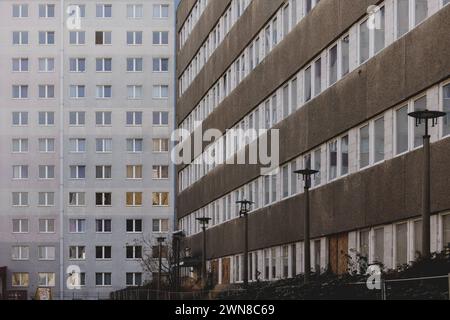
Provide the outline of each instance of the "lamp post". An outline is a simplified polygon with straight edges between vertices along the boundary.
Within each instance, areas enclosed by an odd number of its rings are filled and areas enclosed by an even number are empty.
[[[250,211],[250,208],[253,203],[253,202],[247,200],[244,200],[240,201],[235,202],[240,205],[240,217],[245,219],[244,220],[244,266],[243,270],[244,276],[243,280],[245,289],[246,288],[248,288],[248,215]]]
[[[211,218],[207,217],[202,217],[204,218],[198,218],[196,219],[200,224],[202,228],[203,239],[202,254],[202,267],[201,271],[202,283],[202,288],[206,288],[206,278],[207,274],[206,261],[206,230]]]
[[[430,227],[431,205],[431,190],[430,175],[431,177],[430,169],[431,155],[430,146],[429,121],[431,120],[432,127],[436,126],[439,118],[446,116],[446,113],[437,111],[421,110],[409,114],[409,116],[416,120],[416,127],[420,126],[423,122],[425,125],[425,133],[423,137],[423,145],[424,149],[423,158],[423,166],[422,209],[422,256],[426,258],[430,257],[431,254],[430,249]]]
[[[304,282],[305,284],[309,283],[311,268],[310,235],[310,209],[309,190],[311,186],[311,177],[319,173],[319,171],[310,169],[304,169],[293,172],[302,176],[304,181],[304,191],[305,202],[304,225]]]
[[[185,235],[183,231],[179,230],[181,231],[176,231],[173,233],[173,237],[176,253],[176,258],[175,256],[176,261],[175,284],[175,291],[178,292],[181,286],[181,282],[180,261],[181,241],[181,240]]]
[[[158,245],[158,249],[159,267],[158,280],[157,284],[158,300],[160,296],[160,295],[162,275],[162,246],[165,240],[165,238],[163,237],[158,237],[157,239]]]

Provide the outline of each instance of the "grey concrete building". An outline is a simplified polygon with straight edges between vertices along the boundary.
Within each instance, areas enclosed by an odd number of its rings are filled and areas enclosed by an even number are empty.
[[[0,78],[0,170],[2,178],[0,184],[0,265],[7,267],[7,290],[26,290],[28,297],[34,296],[37,287],[51,287],[54,299],[84,298],[88,299],[107,298],[110,291],[143,284],[148,279],[138,262],[142,248],[133,245],[136,240],[166,236],[173,226],[173,171],[170,165],[169,140],[173,126],[174,82],[174,2],[170,0],[48,1],[5,0],[0,2],[0,45],[2,74]],[[81,273],[81,287],[72,290],[67,287],[68,272],[77,266]]]
[[[191,133],[217,128],[224,136],[192,155],[192,162],[177,166],[177,224],[186,234],[185,246],[190,247],[194,256],[201,256],[202,238],[196,218],[206,216],[212,219],[207,232],[207,258],[210,271],[216,284],[240,283],[243,278],[243,225],[235,202],[245,198],[255,202],[249,217],[249,280],[274,280],[303,274],[304,206],[303,184],[293,172],[306,166],[321,172],[314,178],[311,194],[312,267],[316,271],[330,270],[339,274],[347,271],[347,254],[361,253],[371,262],[381,262],[389,269],[413,261],[421,251],[421,205],[422,131],[407,114],[415,110],[427,109],[450,112],[450,39],[449,35],[450,9],[449,0],[386,0],[382,1],[316,0],[182,0],[177,11],[177,77],[178,83],[176,117],[177,126]],[[206,164],[201,161],[206,153],[229,143],[228,129],[280,129],[280,165],[271,176],[261,175],[260,165],[225,165],[218,161]],[[441,251],[450,244],[449,149],[450,119],[449,115],[432,128],[432,196],[431,249],[434,253]],[[251,136],[224,153],[223,159],[232,158],[257,142],[259,136]]]

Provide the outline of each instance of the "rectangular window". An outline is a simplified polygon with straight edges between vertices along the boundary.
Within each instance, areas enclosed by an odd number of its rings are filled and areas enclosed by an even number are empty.
[[[366,230],[361,232],[360,232],[359,236],[360,238],[360,242],[359,246],[360,248],[359,250],[362,257],[369,258],[369,253],[370,235],[370,230]]]
[[[141,126],[142,124],[143,113],[141,112],[126,112],[126,122],[127,126]]]
[[[311,71],[312,67],[310,66],[305,70],[304,81],[304,101],[307,102],[312,99],[312,95],[311,76]]]
[[[168,72],[169,70],[169,59],[167,58],[153,58],[153,72]]]
[[[142,165],[129,165],[126,167],[127,173],[127,179],[141,179],[143,178],[142,171]]]
[[[127,18],[130,19],[142,19],[143,17],[143,11],[144,13],[143,5],[139,4],[130,4],[132,5],[127,5]]]
[[[344,176],[348,174],[349,172],[349,136],[345,136],[341,138],[340,153],[340,160],[341,164],[340,171],[340,175]]]
[[[359,60],[360,64],[362,64],[369,59],[370,55],[370,33],[368,25],[368,20],[367,20],[360,24],[359,31],[359,55],[360,59]]]
[[[153,18],[157,18],[159,19],[164,18],[168,18],[169,16],[169,5],[163,4],[154,4],[153,7]]]
[[[131,100],[139,100],[143,98],[143,86],[141,85],[128,85],[127,88],[127,98]]]
[[[322,162],[321,158],[322,152],[320,148],[314,152],[314,170],[316,170],[319,172],[315,175],[314,180],[314,186],[319,186],[321,183],[321,176]],[[349,138],[345,139],[343,137],[342,144],[347,144],[347,155],[348,153],[348,139]],[[343,159],[343,166],[345,163],[345,154],[344,152]],[[347,172],[348,170],[348,162],[347,164]],[[344,150],[345,152],[345,147]]]
[[[38,259],[40,260],[51,261],[55,260],[55,247],[49,246],[39,246],[38,249]]]
[[[96,222],[96,232],[99,233],[111,233],[112,231],[112,220],[110,219],[97,219]]]
[[[54,203],[55,197],[53,192],[39,192],[38,195],[38,206],[45,207],[49,207],[54,206]]]
[[[39,4],[39,17],[42,18],[51,18],[55,17],[55,5],[53,4]]]
[[[384,250],[385,252],[384,243],[384,228],[374,229],[374,261],[379,263],[383,263],[384,261]]]
[[[128,31],[127,34],[127,45],[142,45],[143,41],[143,32],[141,31]]]
[[[70,72],[85,72],[86,70],[86,59],[84,58],[70,58],[69,61]]]
[[[12,7],[12,17],[17,18],[24,18],[28,17],[28,4],[13,4]]]
[[[39,58],[39,72],[54,72],[55,65],[54,60],[54,58]]]
[[[429,0],[415,0],[415,26],[416,26],[427,18],[428,14],[428,4]]]
[[[133,259],[131,260],[141,259],[142,257],[142,246],[126,246],[126,259]]]
[[[314,92],[315,96],[316,96],[321,93],[322,89],[322,72],[321,68],[322,66],[321,59],[318,59],[314,64]]]
[[[55,233],[55,220],[53,219],[39,219],[39,233]]]
[[[375,133],[374,142],[374,162],[377,163],[384,160],[385,158],[385,124],[384,117],[383,117],[374,121],[374,135]]]
[[[70,12],[69,12],[68,16],[73,17],[77,14],[77,10],[78,8],[79,17],[84,18],[86,15],[86,6],[84,5],[70,5],[70,6],[73,10]]]
[[[95,34],[95,44],[98,45],[111,45],[112,41],[112,32],[110,31],[96,31]]]
[[[16,273],[12,273],[12,278],[11,283],[12,287],[22,287],[24,288],[29,286],[29,273],[20,273],[14,272]]]
[[[16,165],[14,166],[13,167],[13,179],[16,180],[28,179],[28,166],[26,165]]]
[[[333,180],[337,178],[337,162],[338,158],[337,147],[337,141],[332,141],[334,142],[330,142],[328,146],[329,150],[329,171],[328,169],[329,175],[329,181]]]
[[[137,287],[142,285],[142,273],[126,273],[126,286],[129,287]]]
[[[112,86],[110,85],[100,85],[96,87],[97,89],[97,96],[96,94],[97,99],[108,99],[112,97]]]
[[[112,70],[112,58],[96,58],[96,72],[111,72]]]
[[[168,39],[169,32],[167,31],[154,31],[153,34],[153,45],[168,45],[169,40]]]
[[[29,229],[28,228],[29,226],[28,219],[14,219],[12,220],[13,228],[13,233],[28,233]]]
[[[134,207],[138,207],[142,206],[142,192],[127,192],[126,195],[126,206]]]
[[[404,106],[396,111],[396,154],[398,155],[408,151],[409,134],[408,131],[408,106]]]
[[[154,85],[153,88],[153,98],[156,99],[168,99],[169,95],[169,86],[167,85]]]
[[[443,135],[446,136],[450,135],[450,84],[448,84],[442,88],[443,92],[442,94],[443,98],[443,110],[446,114],[446,115],[443,120]]]
[[[86,260],[86,247],[84,246],[70,246],[69,249],[69,260],[82,260],[80,261]]]
[[[51,45],[55,44],[55,32],[53,31],[39,31],[39,44],[42,45]]]
[[[156,126],[168,126],[169,122],[169,113],[167,112],[153,112],[153,125]]]
[[[69,139],[69,145],[71,154],[72,153],[85,153],[86,151],[86,139],[82,138],[71,138],[73,139]]]
[[[450,249],[450,215],[446,215],[442,217],[442,224],[443,228],[442,232],[443,238],[443,249]]]
[[[360,138],[359,149],[359,161],[360,167],[361,169],[366,167],[370,165],[370,129],[368,124],[360,129],[360,135],[359,133]]]
[[[12,205],[15,207],[23,207],[28,206],[28,192],[13,192],[12,195]]]
[[[401,224],[397,224],[395,227],[395,231],[396,239],[395,243],[396,253],[395,262],[397,267],[399,267],[407,264],[408,262],[407,258],[408,240],[408,235],[407,231],[408,227],[407,223],[403,223]]]
[[[410,21],[410,0],[397,0],[397,37],[400,37],[405,34],[409,31]]]
[[[112,177],[112,166],[108,165],[104,165],[102,166],[96,166],[96,179],[111,179]]]
[[[12,152],[15,153],[24,153],[28,152],[28,139],[13,139],[12,142]]]
[[[169,178],[169,168],[168,166],[164,166],[160,165],[158,166],[153,166],[153,179],[156,180],[165,180]]]
[[[69,43],[72,45],[84,45],[85,43],[85,31],[70,31],[69,34]]]
[[[15,72],[28,72],[29,70],[29,59],[27,58],[13,58],[12,61],[12,71]]]
[[[169,206],[169,193],[167,192],[155,192],[153,193],[152,194],[152,204],[153,206],[157,206],[164,207]]]
[[[143,59],[141,58],[127,58],[127,72],[142,72],[143,70]]]
[[[55,89],[54,85],[39,85],[38,88],[39,94],[39,98],[42,99],[50,99],[55,98]]]
[[[95,276],[95,280],[96,286],[102,287],[111,286],[112,282],[111,283],[112,275],[111,273],[96,273]]]
[[[11,256],[12,260],[18,261],[22,261],[29,260],[29,246],[13,246],[11,252]]]
[[[337,82],[338,72],[338,65],[337,61],[338,55],[338,46],[336,45],[329,50],[329,84],[330,86]]]
[[[350,67],[350,39],[348,35],[342,39],[341,44],[341,76],[343,76],[349,73]]]
[[[12,122],[13,126],[24,126],[28,125],[28,112],[12,112]]]
[[[96,193],[96,206],[111,206],[112,204],[112,193],[107,193],[103,192],[105,193]]]
[[[13,45],[27,45],[28,43],[28,32],[26,31],[13,31],[13,40],[12,38]]]
[[[70,166],[70,179],[85,179],[86,177],[86,166],[82,165],[76,165],[74,166]]]
[[[53,126],[55,123],[55,116],[54,112],[39,112],[38,115],[38,124],[42,126]]]
[[[86,94],[86,90],[84,85],[70,85],[69,90],[69,95],[71,99],[78,99],[85,98]]]
[[[153,139],[153,152],[156,153],[164,153],[169,151],[169,140],[167,139]]]
[[[83,192],[73,192],[69,193],[69,206],[85,206],[85,193]]]
[[[128,139],[126,140],[127,146],[127,152],[134,153],[138,153],[143,152],[143,139]]]
[[[38,273],[38,286],[43,287],[55,287],[55,273]]]
[[[376,28],[374,31],[374,54],[375,54],[382,50],[385,46],[385,24],[386,26],[385,18],[386,20],[385,13],[385,8],[383,5],[377,13],[375,19],[376,24]]]
[[[153,219],[152,227],[152,231],[156,233],[165,233],[169,231],[169,220],[167,219]]]
[[[99,260],[104,260],[111,259],[111,246],[96,246],[96,259]]]
[[[424,124],[419,126],[414,126],[414,146],[415,148],[419,147],[423,145],[423,138],[425,134],[425,128]],[[422,111],[427,109],[427,96],[424,96],[414,101],[414,111]]]
[[[142,233],[143,229],[143,227],[142,220],[133,219],[135,220],[130,219],[126,221],[126,232],[129,233]]]
[[[27,99],[28,97],[28,85],[13,85],[12,88],[12,98],[15,99]]]
[[[112,16],[112,5],[110,4],[97,4],[96,7],[96,17],[99,18],[111,18]]]
[[[53,165],[39,165],[38,167],[39,175],[39,179],[54,179],[55,177],[55,166]]]
[[[112,139],[108,138],[98,138],[100,139],[96,139],[96,152],[99,153],[111,153],[112,151]]]
[[[111,126],[112,124],[112,112],[108,111],[100,111],[95,113],[96,123],[97,126]]]
[[[84,219],[70,219],[69,222],[69,232],[72,233],[85,233],[86,231],[86,220]]]

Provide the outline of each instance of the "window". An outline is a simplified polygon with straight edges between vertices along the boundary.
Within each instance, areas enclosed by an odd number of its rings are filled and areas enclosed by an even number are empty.
[[[374,54],[375,54],[382,50],[385,46],[385,25],[386,23],[385,18],[386,20],[385,13],[385,8],[384,6],[380,8],[380,9],[376,14],[375,18],[376,28],[373,30],[374,34]]]
[[[16,207],[23,207],[28,206],[28,192],[13,192],[12,195],[12,205]]]
[[[169,206],[169,193],[167,192],[155,192],[153,193],[152,194],[152,205],[155,206],[160,206],[162,207]]]
[[[38,259],[40,260],[51,261],[55,260],[55,247],[49,246],[39,246],[38,249]]]
[[[156,126],[168,126],[169,122],[169,113],[167,112],[153,112],[153,125]]]
[[[95,44],[98,45],[111,45],[112,41],[112,32],[110,31],[96,31],[95,34]]]
[[[158,165],[160,166],[153,166],[153,179],[155,180],[168,179],[169,177],[169,168],[168,166],[164,166]]]
[[[26,165],[16,165],[14,166],[13,167],[13,179],[16,180],[28,179],[28,166]]]
[[[337,61],[338,57],[338,46],[336,45],[329,50],[329,84],[330,86],[337,82],[338,76],[338,65]]]
[[[69,249],[69,260],[86,260],[86,250],[85,246],[70,246]]]
[[[71,17],[75,16],[77,13],[75,7],[78,7],[79,11],[79,15],[82,19],[83,18],[86,16],[86,6],[84,5],[70,5],[74,10],[71,11],[68,15]]]
[[[127,58],[127,72],[142,72],[143,70],[143,59],[141,58]]]
[[[133,259],[133,260],[142,258],[142,246],[126,246],[126,259]]]
[[[98,138],[100,139],[96,139],[96,152],[101,153],[111,153],[112,151],[112,139],[108,138]]]
[[[320,148],[316,150],[315,150],[313,154],[312,153],[313,156],[314,170],[317,170],[318,172],[314,177],[314,186],[319,186],[321,183],[321,178],[322,158],[321,160],[322,152]],[[342,162],[344,168],[345,164],[348,172],[348,136],[346,140],[344,136],[341,142],[343,155],[342,158]],[[347,159],[344,158],[347,153]],[[347,148],[344,148],[346,144]]]
[[[127,91],[128,95],[127,98],[132,100],[141,99],[143,98],[143,86],[141,85],[128,85],[127,87]]]
[[[28,43],[28,32],[26,31],[13,31],[13,45],[27,45]]]
[[[54,62],[54,58],[39,58],[39,72],[54,72],[55,63]]]
[[[143,36],[143,32],[141,31],[128,31],[127,34],[127,45],[142,45]]]
[[[360,129],[360,139],[359,152],[360,168],[364,168],[370,165],[370,140],[369,125],[366,125]]]
[[[169,150],[169,140],[167,139],[153,139],[153,152],[158,153],[168,152]]]
[[[169,95],[169,86],[167,85],[157,85],[153,86],[153,98],[156,99],[167,99]]]
[[[396,154],[398,155],[408,151],[409,134],[408,129],[408,106],[404,106],[396,111]]]
[[[348,136],[345,136],[341,138],[340,149],[340,165],[341,163],[340,170],[340,174],[343,176],[348,174],[349,172],[349,140]]]
[[[369,33],[368,20],[367,20],[360,24],[360,31],[359,35],[360,39],[359,38],[360,44],[359,48],[360,58],[360,62],[361,64],[368,60],[370,55],[370,51],[369,44],[370,46],[370,41],[369,37],[370,37]]]
[[[71,154],[72,153],[85,153],[86,151],[86,139],[82,138],[71,138],[73,139],[69,139],[69,145]]]
[[[143,139],[127,139],[127,152],[134,153],[138,153],[143,152]]]
[[[38,88],[39,94],[39,98],[42,99],[46,99],[55,98],[55,90],[54,85],[39,85]]]
[[[72,233],[85,233],[86,231],[86,220],[84,219],[70,219],[69,222],[69,232]]]
[[[13,228],[13,233],[28,233],[28,219],[14,219],[12,220]]]
[[[86,94],[86,92],[85,85],[70,85],[69,90],[69,94],[71,99],[78,99],[85,98]]]
[[[96,206],[111,206],[112,204],[112,193],[102,192],[104,193],[96,193]]]
[[[99,287],[106,286],[111,286],[111,282],[112,274],[110,273],[96,273],[95,282],[96,280],[96,286],[101,286]]]
[[[55,233],[55,220],[53,219],[39,219],[39,233]]]
[[[69,43],[72,45],[84,45],[85,43],[85,31],[70,31],[69,34]]]
[[[369,258],[369,252],[370,234],[370,230],[366,230],[361,232],[360,231],[359,238],[360,238],[359,245],[359,250],[362,257]]]
[[[402,36],[415,26],[422,22],[428,15],[428,0],[397,0],[397,4],[396,8],[397,12],[397,38]]]
[[[142,206],[142,192],[127,192],[126,195],[126,206],[133,207],[138,207]]]
[[[424,124],[419,126],[414,126],[414,146],[415,148],[419,147],[423,145],[423,138],[425,134],[425,128]],[[422,111],[427,109],[427,96],[424,96],[414,101],[414,111]]]
[[[112,220],[110,219],[97,219],[96,222],[96,232],[99,233],[111,233],[112,231]]]
[[[13,72],[28,72],[29,70],[29,59],[27,58],[13,58],[12,61],[12,68]]]
[[[137,287],[142,285],[142,273],[126,273],[126,286],[133,287]]]
[[[99,18],[111,18],[112,16],[112,5],[110,4],[97,4],[96,7],[96,17]]]
[[[69,60],[70,72],[85,72],[86,70],[86,59],[84,58],[70,58]]]
[[[51,126],[55,124],[55,117],[54,112],[39,112],[38,115],[38,121],[39,125],[44,126]]]
[[[407,256],[408,248],[408,227],[407,223],[401,223],[403,224],[399,224],[395,225],[395,263],[397,267],[399,267],[407,264],[408,262]]]
[[[12,17],[17,18],[24,18],[28,17],[28,4],[13,4],[12,7]]]
[[[288,197],[289,195],[289,166],[287,165],[282,168],[282,197],[283,199]]]
[[[104,260],[111,259],[111,246],[96,246],[96,259],[99,260]]]
[[[112,166],[108,165],[104,165],[102,166],[96,166],[96,179],[111,179],[112,177]]]
[[[99,72],[111,72],[112,70],[112,58],[96,58],[96,71]]]
[[[384,6],[378,9],[374,14],[374,17],[367,20],[360,24],[359,29],[359,58],[361,64],[367,61],[371,57],[380,51],[385,47],[385,8]],[[373,18],[373,21],[369,20]]]
[[[28,152],[28,139],[13,139],[12,142],[12,152],[15,153],[24,153]]]
[[[153,18],[168,18],[169,16],[169,5],[163,4],[156,4],[154,5],[153,6]]]
[[[142,179],[143,175],[142,174],[142,165],[129,165],[126,167],[127,175],[127,179]]]
[[[448,84],[442,88],[443,92],[442,94],[443,98],[443,112],[447,113],[443,120],[443,135],[446,136],[450,135],[450,84]]]
[[[27,99],[28,97],[28,85],[13,85],[12,88],[12,98],[15,99]]]
[[[23,260],[21,261],[28,260],[29,260],[29,247],[27,246],[13,246],[12,249],[11,254],[12,260],[16,260],[18,261]]]
[[[307,102],[312,99],[312,95],[311,76],[311,71],[312,67],[310,66],[305,70],[304,79],[304,101]]]
[[[55,17],[55,5],[53,4],[39,4],[39,17],[42,18],[51,18]]]
[[[127,5],[127,18],[130,19],[139,19],[143,18],[143,5],[133,4],[129,5]]]
[[[167,31],[154,31],[153,34],[153,45],[168,45],[168,38],[169,32]]]
[[[55,200],[54,193],[52,192],[39,192],[38,195],[38,206],[47,207],[54,206],[54,198]]]
[[[131,220],[133,219],[130,219],[126,221],[126,232],[129,233],[142,233],[143,230],[142,225],[142,220],[137,219]]]
[[[141,112],[126,112],[126,124],[129,126],[140,126],[142,125],[142,121],[143,113]]]
[[[342,39],[341,44],[341,72],[342,76],[343,76],[349,73],[350,67],[350,39],[348,35]]]
[[[74,112],[69,112],[69,124],[72,126],[85,126],[86,114],[84,111],[72,111]]]
[[[85,179],[86,177],[86,166],[82,165],[72,165],[74,166],[70,166],[70,179]]]
[[[443,249],[450,249],[450,215],[447,214],[447,215],[442,216],[442,223],[443,231],[442,229],[443,241]]]
[[[99,111],[101,112],[96,112],[95,116],[96,118],[96,125],[99,126],[110,126],[112,123],[112,112],[108,111]]]
[[[12,124],[15,126],[24,126],[28,125],[28,112],[12,112]]]
[[[377,163],[384,160],[385,158],[385,124],[384,117],[383,117],[374,121],[374,136],[375,134],[374,141],[374,163]]]
[[[39,171],[39,179],[54,179],[55,177],[55,166],[53,165],[41,165],[38,167]]]
[[[16,273],[12,273],[12,282],[11,280],[12,287],[28,287],[29,285],[29,273],[20,273],[14,272]]]
[[[69,195],[69,206],[85,206],[85,193],[83,192],[70,192]]]
[[[384,261],[384,228],[374,229],[374,262],[383,263]]]
[[[112,86],[110,85],[101,85],[97,86],[97,98],[100,99],[107,99],[112,97]]]
[[[329,168],[328,172],[329,176],[329,180],[333,180],[337,178],[338,174],[338,152],[337,148],[338,146],[337,141],[333,141],[328,144],[328,146],[329,152],[328,150],[329,158]]]
[[[42,45],[51,45],[55,44],[55,32],[53,31],[39,31],[39,44]]]
[[[167,58],[153,58],[153,72],[168,72],[169,70],[169,59]]]
[[[153,219],[153,224],[152,222],[153,228],[152,226],[152,231],[156,233],[164,233],[168,232],[169,228],[168,223],[169,222],[168,219]]]

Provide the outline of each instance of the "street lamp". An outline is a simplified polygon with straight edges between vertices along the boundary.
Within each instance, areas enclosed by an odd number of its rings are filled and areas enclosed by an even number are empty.
[[[203,239],[202,260],[202,267],[201,271],[202,283],[202,288],[206,288],[206,277],[207,273],[206,262],[206,230],[211,218],[207,217],[201,217],[203,218],[198,218],[196,219],[200,224],[202,227]]]
[[[175,291],[178,292],[181,286],[181,282],[180,261],[181,241],[185,235],[183,231],[181,230],[173,232],[173,237],[176,253],[176,266],[175,280],[176,278],[175,285]]]
[[[158,281],[157,286],[158,298],[160,297],[160,293],[162,276],[162,246],[165,240],[165,238],[163,237],[158,237],[157,239],[159,251],[158,255],[159,257],[159,266]]]
[[[240,211],[239,211],[241,219],[243,216],[244,220],[244,266],[243,270],[244,274],[244,287],[248,289],[248,213],[249,215],[251,205],[255,203],[252,202],[247,200],[244,200],[240,201],[235,202],[240,205]]]
[[[423,137],[424,152],[423,163],[423,178],[422,201],[422,256],[426,258],[430,257],[431,254],[430,249],[430,226],[431,204],[430,197],[431,199],[430,175],[430,163],[431,159],[430,152],[430,144],[429,123],[430,119],[432,127],[436,126],[439,118],[446,116],[446,113],[437,111],[423,110],[410,113],[408,115],[416,120],[416,127],[420,126],[423,123],[425,123],[425,133]]]
[[[304,194],[305,198],[304,229],[304,283],[306,284],[309,282],[311,269],[310,234],[310,209],[309,190],[311,186],[311,177],[319,173],[319,171],[310,169],[306,169],[300,170],[293,172],[302,176],[304,181],[304,190],[305,190]]]

